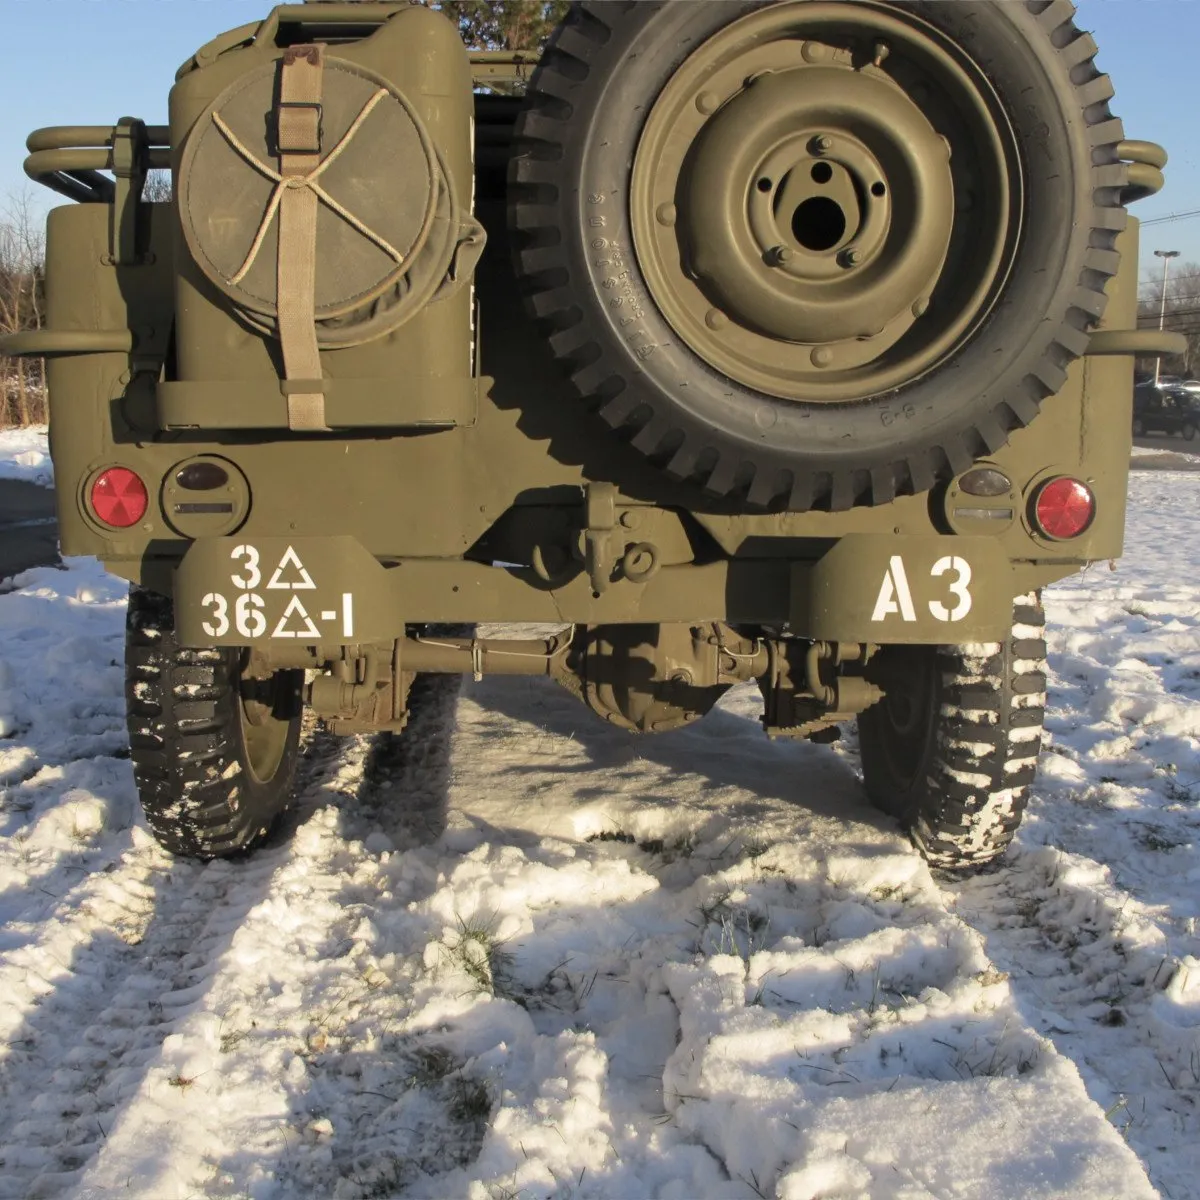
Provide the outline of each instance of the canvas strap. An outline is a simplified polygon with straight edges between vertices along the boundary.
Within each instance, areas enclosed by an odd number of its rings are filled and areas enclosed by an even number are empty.
[[[387,92],[383,87],[371,96],[333,149],[322,159],[321,103],[325,48],[323,44],[288,47],[281,62],[280,97],[276,112],[280,171],[258,159],[214,110],[212,120],[233,149],[257,171],[275,183],[271,198],[241,267],[229,280],[232,285],[241,282],[255,262],[277,212],[279,217],[276,291],[277,325],[284,366],[283,391],[287,399],[289,428],[300,430],[327,430],[321,365],[317,339],[315,305],[317,213],[321,202],[400,264],[405,256],[322,188],[318,178],[337,159]]]
[[[289,47],[283,54],[277,117],[278,146],[283,187],[280,193],[277,268],[277,321],[286,381],[297,389],[288,388],[286,397],[289,427],[296,430],[326,430],[322,376],[315,321],[316,251],[318,195],[303,182],[321,163],[321,102],[324,67],[324,44]]]

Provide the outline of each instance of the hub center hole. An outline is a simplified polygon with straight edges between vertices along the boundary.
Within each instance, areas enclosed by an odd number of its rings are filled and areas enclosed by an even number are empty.
[[[792,232],[797,242],[806,249],[813,251],[825,251],[836,245],[844,236],[846,228],[846,218],[841,206],[835,201],[825,196],[807,198],[794,211],[792,218]]]
[[[833,175],[833,171],[831,165],[825,162],[818,162],[812,166],[810,174],[813,181],[819,184],[824,184],[829,182]]]

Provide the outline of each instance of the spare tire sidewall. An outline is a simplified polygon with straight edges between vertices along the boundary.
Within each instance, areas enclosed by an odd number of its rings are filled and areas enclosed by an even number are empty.
[[[656,97],[686,57],[705,39],[748,10],[739,3],[639,5],[621,21],[622,36],[594,49],[587,78],[577,84],[570,99],[575,114],[592,114],[585,135],[567,141],[563,166],[574,186],[565,238],[572,276],[590,282],[575,295],[589,328],[602,337],[614,368],[658,413],[668,412],[671,426],[712,446],[735,444],[761,469],[840,470],[886,465],[939,448],[952,460],[994,449],[979,423],[1008,430],[1026,422],[1034,404],[1054,389],[1034,377],[1050,353],[1053,371],[1063,367],[1072,355],[1053,346],[1055,332],[1065,323],[1083,270],[1093,219],[1091,151],[1086,117],[1059,54],[1025,5],[958,1],[904,6],[961,44],[992,82],[1013,126],[1024,172],[1025,201],[1022,231],[1009,281],[982,327],[945,362],[915,382],[883,395],[849,403],[806,403],[776,398],[740,385],[710,367],[684,344],[656,307],[634,253],[629,207],[632,166],[643,126]]]

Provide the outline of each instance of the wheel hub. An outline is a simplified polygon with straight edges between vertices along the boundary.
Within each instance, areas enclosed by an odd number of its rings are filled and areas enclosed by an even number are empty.
[[[898,17],[876,5],[815,2],[760,9],[727,27],[701,46],[682,64],[655,102],[635,154],[631,208],[634,239],[650,291],[670,325],[695,352],[731,379],[776,396],[833,401],[862,398],[907,382],[940,362],[985,315],[1004,276],[1018,222],[1008,181],[1020,172],[987,80],[943,36],[910,15]],[[964,230],[963,214],[970,211],[973,231]]]

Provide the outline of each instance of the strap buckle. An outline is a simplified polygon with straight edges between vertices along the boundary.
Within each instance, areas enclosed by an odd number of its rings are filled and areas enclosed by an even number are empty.
[[[323,106],[318,102],[280,100],[277,105],[276,116],[276,130],[277,150],[280,155],[291,154],[316,155],[321,153],[323,133]]]

